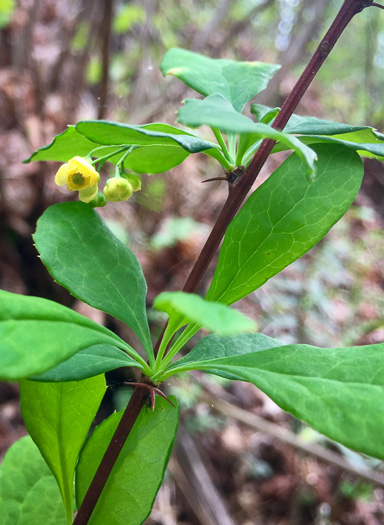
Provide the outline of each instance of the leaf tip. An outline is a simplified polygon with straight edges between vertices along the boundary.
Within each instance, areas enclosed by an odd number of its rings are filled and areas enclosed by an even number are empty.
[[[169,75],[171,75],[176,76],[181,74],[185,72],[186,70],[186,68],[184,67],[175,67],[170,69],[164,74]]]

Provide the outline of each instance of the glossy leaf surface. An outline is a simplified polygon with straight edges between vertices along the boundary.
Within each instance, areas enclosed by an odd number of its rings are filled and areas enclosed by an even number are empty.
[[[168,51],[164,57],[161,66],[161,70],[164,75],[172,75],[178,78],[199,93],[206,96],[216,93],[223,95],[233,105],[236,110],[241,112],[247,102],[260,92],[266,88],[270,80],[281,66],[259,62],[242,62],[223,59],[212,59],[193,52],[178,48],[173,48]]]
[[[53,161],[66,162],[71,158],[77,155],[80,156],[84,156],[99,145],[89,140],[78,132],[74,126],[68,126],[68,128],[63,132],[55,137],[51,143],[37,150],[27,159],[23,162],[38,161]],[[109,147],[100,153],[105,154],[111,151]]]
[[[49,160],[65,162],[75,156],[85,156],[96,148],[100,147],[95,154],[99,157],[120,150],[121,145],[137,145],[124,160],[124,167],[137,172],[151,174],[164,172],[183,162],[189,154],[202,151],[209,151],[215,156],[220,153],[215,144],[203,140],[175,127],[165,124],[152,124],[144,126],[131,126],[105,121],[89,121],[80,123],[76,126],[70,126],[61,134],[57,135],[51,143],[39,149],[24,162]],[[120,151],[117,155],[109,157],[108,161],[116,164],[121,158],[123,153]],[[87,138],[89,133],[91,139]]]
[[[358,139],[357,135],[361,132],[342,135],[338,135],[334,137],[318,136],[313,135],[309,136],[298,137],[303,144],[307,144],[311,146],[316,143],[333,144],[340,144],[353,150],[356,151],[363,156],[375,157],[380,159],[384,159],[384,141],[377,140],[369,143],[359,142],[352,142],[351,140],[347,140],[349,137],[353,139]]]
[[[305,117],[297,115],[293,115],[284,129],[285,132],[304,136],[298,137],[302,143],[309,145],[317,143],[327,143],[342,144],[356,151],[365,156],[384,158],[384,135],[378,132],[371,127],[367,126],[355,126],[326,120],[318,119],[314,117]],[[253,111],[257,116],[260,121],[271,109],[266,106],[256,104],[251,107]],[[279,144],[274,148],[273,152],[282,151],[286,149],[283,144]]]
[[[162,173],[169,170],[183,162],[188,157],[189,152],[177,145],[169,145],[165,146],[155,145],[151,146],[136,147],[124,160],[124,167],[136,172],[149,174]]]
[[[216,335],[209,335],[205,337],[184,357],[168,366],[166,372],[184,367],[190,368],[195,366],[199,367],[199,364],[205,361],[240,355],[253,353],[259,351],[284,346],[283,342],[260,333],[255,333],[251,334],[239,334],[235,337],[220,337]],[[241,377],[232,372],[218,370],[216,374],[230,379],[237,380],[241,380]]]
[[[1,519],[2,525],[49,525],[67,525],[71,523],[66,520],[65,510],[58,486],[56,481],[37,448],[30,437],[26,436],[13,444],[6,454],[0,468],[0,497]]]
[[[162,482],[177,431],[179,412],[177,407],[172,407],[165,399],[157,397],[155,411],[144,406],[121,452],[98,502],[88,525],[127,525],[127,521],[136,525],[143,523],[150,513],[158,490]],[[99,426],[95,430],[87,442],[81,454],[76,476],[76,484],[77,502],[79,507],[82,500],[111,438],[121,418],[122,412],[113,414]],[[172,403],[176,404],[175,398],[171,396]]]
[[[232,337],[230,347],[226,340],[222,345],[217,337],[204,338],[204,352],[199,363],[191,363],[190,368],[204,370],[218,375],[231,374],[245,381],[251,382],[272,398],[280,407],[306,422],[325,435],[353,449],[384,460],[384,440],[377,438],[384,434],[384,419],[381,408],[384,403],[384,343],[366,346],[334,349],[326,349],[305,345],[291,345],[262,350],[242,355],[234,355],[238,349],[239,354],[243,352],[245,338],[249,338],[248,350],[252,344],[251,338],[256,334],[244,334]],[[233,355],[229,357],[210,359],[210,355],[220,355],[223,344]]]
[[[31,377],[29,379],[40,381],[49,382],[78,381],[104,373],[122,367],[136,367],[141,368],[139,363],[124,352],[116,347],[105,345],[95,345],[78,352],[70,358],[40,375]]]
[[[157,296],[154,301],[153,306],[157,309],[167,313],[171,319],[180,317],[184,323],[194,323],[212,332],[222,335],[228,335],[235,334],[246,331],[252,331],[256,330],[256,326],[255,322],[238,311],[219,303],[206,301],[198,295],[181,292],[164,292]]]
[[[76,297],[90,305],[118,318],[130,326],[139,337],[147,351],[151,351],[151,343],[146,314],[146,284],[140,264],[132,251],[116,238],[93,209],[80,201],[54,205],[47,209],[38,221],[34,240],[43,262],[56,281],[67,289]]]
[[[301,116],[293,113],[284,129],[288,133],[308,135],[332,135],[357,132],[365,129],[369,131],[369,133],[373,135],[373,131],[372,127],[366,126],[355,126],[348,124],[318,118],[310,116]],[[251,112],[257,116],[258,121],[261,121],[272,109],[278,112],[279,108],[271,108],[267,106],[259,104],[252,104],[251,108]]]
[[[283,143],[285,147],[294,149],[298,156],[308,164],[308,169],[311,173],[315,171],[314,164],[316,156],[313,150],[305,146],[295,137],[279,131],[275,130],[269,126],[261,123],[257,124],[244,115],[236,111],[230,103],[221,95],[215,94],[202,100],[192,99],[187,99],[184,106],[178,111],[178,121],[188,126],[194,127],[203,125],[204,124],[228,133],[245,134],[251,136],[251,144],[263,138],[270,138]],[[236,162],[242,165],[242,157]]]
[[[106,390],[104,375],[92,378],[81,381],[61,383],[44,383],[26,380],[20,381],[21,411],[28,431],[54,475],[60,488],[68,518],[72,520],[73,512],[73,487],[74,473],[79,454],[88,434],[90,427]]]
[[[96,344],[107,344],[130,350],[129,346],[114,333],[70,309],[51,301],[44,299],[19,295],[4,291],[0,291],[0,380],[15,380],[43,372],[67,359],[80,350]]]
[[[302,162],[295,155],[290,156],[251,196],[227,229],[213,281],[207,295],[207,299],[231,304],[257,289],[271,277],[300,257],[316,244],[344,214],[353,201],[360,187],[363,174],[363,168],[359,156],[353,151],[343,146],[327,145],[316,145],[315,150],[318,155],[317,176],[312,180],[308,180]]]
[[[177,145],[190,153],[196,153],[216,146],[214,143],[210,143],[191,134],[167,124],[157,123],[140,126],[130,125],[107,121],[81,121],[76,126],[76,130],[90,140],[100,144],[117,144],[115,145],[128,144],[146,146],[151,146],[156,145],[177,147]]]
[[[205,125],[219,129],[225,132],[234,133],[245,133],[256,132],[259,128],[260,138],[263,132],[278,136],[278,132],[264,124],[255,124],[250,118],[235,110],[233,106],[226,98],[219,94],[213,94],[203,99],[197,99],[189,98],[184,101],[184,105],[178,111],[178,122],[186,125],[190,127],[197,127]]]

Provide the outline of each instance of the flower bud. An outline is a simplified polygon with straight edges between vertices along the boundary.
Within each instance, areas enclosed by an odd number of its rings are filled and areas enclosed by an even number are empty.
[[[131,184],[133,192],[135,192],[141,190],[141,179],[136,175],[129,173],[123,173],[121,176],[125,179]]]
[[[106,199],[111,202],[115,202],[127,200],[132,196],[133,190],[131,184],[124,178],[119,177],[117,178],[115,177],[107,180],[106,185],[103,190],[103,193]]]
[[[92,200],[89,202],[90,206],[94,207],[102,207],[106,205],[107,204],[107,200],[103,194],[99,191],[98,190],[96,197]]]

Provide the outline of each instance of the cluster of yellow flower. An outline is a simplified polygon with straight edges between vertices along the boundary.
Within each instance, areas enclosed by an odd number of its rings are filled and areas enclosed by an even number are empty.
[[[92,200],[99,206],[104,205],[107,201],[114,202],[123,201],[129,199],[134,191],[141,190],[141,183],[140,178],[132,174],[123,174],[119,177],[108,178],[102,194],[98,191],[98,185],[100,178],[99,174],[88,159],[76,156],[60,167],[55,176],[55,183],[59,186],[66,186],[69,191],[79,191],[79,199],[83,202],[92,204]]]

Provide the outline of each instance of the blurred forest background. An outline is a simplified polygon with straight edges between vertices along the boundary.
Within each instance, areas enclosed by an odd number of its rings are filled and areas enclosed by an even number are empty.
[[[281,105],[343,1],[337,0],[132,0],[0,0],[0,288],[14,292],[45,297],[66,304],[119,332],[134,345],[131,333],[108,317],[74,300],[65,290],[56,286],[36,256],[31,237],[37,219],[50,204],[76,197],[54,186],[55,163],[21,164],[35,149],[47,144],[68,125],[85,118],[104,118],[137,124],[160,121],[175,124],[175,112],[186,96],[194,95],[177,79],[163,78],[158,68],[165,52],[172,47],[181,47],[215,57],[283,64],[269,88],[255,100],[272,106]],[[379,462],[354,453],[324,438],[285,413],[251,384],[224,381],[196,372],[166,386],[180,398],[182,414],[178,443],[152,513],[145,525],[379,525],[384,523],[384,472]],[[237,306],[258,321],[263,333],[287,342],[301,342],[325,347],[374,343],[384,340],[384,238],[382,232],[384,216],[384,164],[366,159],[364,184],[351,210],[314,249]],[[104,207],[100,212],[116,235],[131,246],[141,261],[149,285],[148,304],[154,336],[160,334],[164,318],[150,309],[154,296],[163,290],[180,290],[228,192],[224,182],[201,184],[201,180],[222,175],[207,156],[193,155],[170,173],[143,177],[143,190],[126,202]],[[370,7],[352,21],[300,105],[298,113],[354,124],[369,124],[384,132],[384,12]],[[0,384],[0,458],[14,441],[26,433],[19,413],[17,384]],[[126,378],[123,373],[111,377],[104,413],[123,407],[130,390],[119,386]],[[280,164],[282,157],[274,155],[263,170],[264,179]],[[201,287],[206,290],[212,272]],[[382,407],[378,407],[378,417],[383,417]]]

